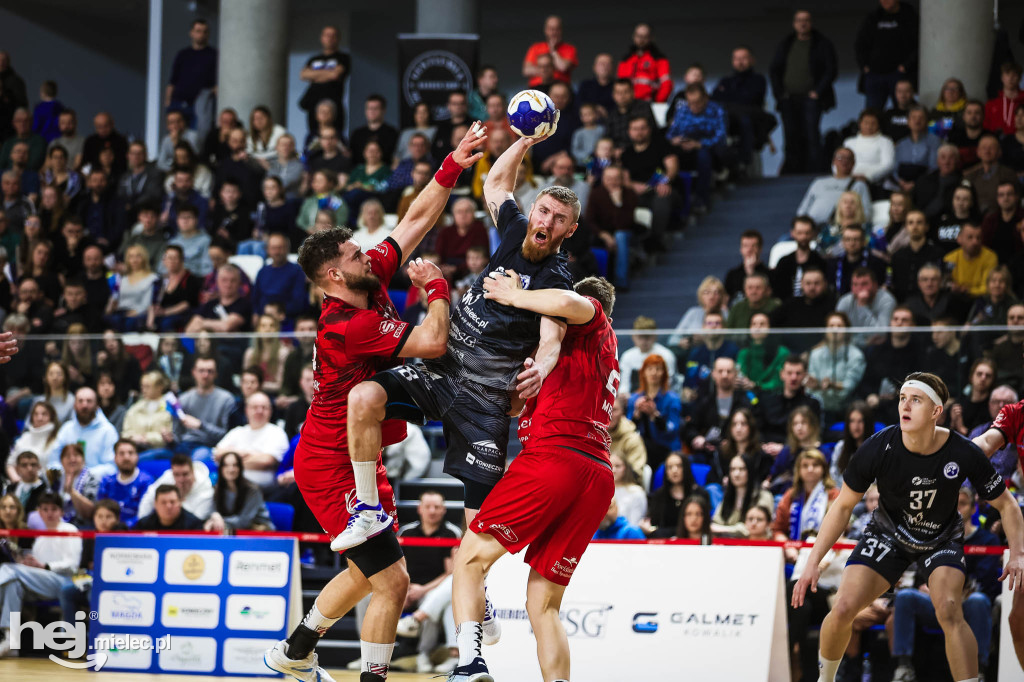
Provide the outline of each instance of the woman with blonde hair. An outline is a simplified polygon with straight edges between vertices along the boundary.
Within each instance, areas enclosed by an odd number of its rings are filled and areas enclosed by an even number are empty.
[[[778,541],[801,540],[809,533],[817,533],[829,507],[839,494],[839,489],[831,478],[826,458],[820,450],[812,448],[802,451],[796,459],[793,469],[793,483],[783,496],[777,508],[773,527],[774,539]],[[795,563],[798,553],[798,548],[786,548],[785,552],[787,563]]]
[[[169,388],[170,383],[167,377],[160,371],[152,370],[143,375],[140,383],[141,395],[127,410],[120,432],[122,438],[131,440],[142,454],[147,450],[166,447],[169,440],[173,440],[172,430],[173,424],[170,413],[167,409],[163,397]]]
[[[277,319],[270,315],[264,314],[259,317],[256,331],[258,335],[253,337],[250,346],[244,353],[242,367],[259,367],[265,377],[261,388],[266,392],[275,394],[281,391],[285,361],[291,349],[286,345],[281,343],[280,336],[280,324]]]
[[[150,307],[153,303],[160,277],[151,270],[149,256],[144,247],[139,244],[134,244],[125,250],[125,273],[120,276],[118,286],[108,303],[106,321],[119,332],[142,331],[146,324]]]
[[[835,207],[831,221],[820,233],[818,243],[818,249],[830,256],[842,256],[841,241],[842,230],[849,226],[857,226],[868,235],[868,229],[866,213],[861,197],[857,192],[848,190],[841,193]]]
[[[352,237],[360,245],[364,252],[368,251],[388,237],[390,230],[384,223],[385,213],[382,203],[377,198],[368,198],[362,202],[357,222],[357,228]]]
[[[669,347],[677,345],[684,349],[688,349],[692,340],[692,334],[702,329],[705,316],[708,312],[720,312],[726,319],[728,312],[728,296],[724,284],[719,278],[709,275],[703,279],[697,290],[697,305],[689,307],[677,325],[674,332],[669,338],[668,343]]]
[[[947,78],[943,84],[936,105],[928,114],[935,134],[944,139],[952,129],[954,125],[962,120],[962,115],[967,103],[966,91],[963,82],[956,78]]]
[[[254,158],[260,161],[273,159],[277,155],[276,146],[279,139],[287,132],[283,126],[274,123],[272,115],[268,107],[264,105],[257,105],[251,112],[249,122],[249,132],[247,140],[247,152]]]
[[[284,197],[291,199],[299,199],[301,195],[304,176],[304,167],[300,159],[295,138],[288,132],[279,137],[274,148],[275,156],[259,161],[267,168],[267,177],[275,177],[279,179],[282,187]]]

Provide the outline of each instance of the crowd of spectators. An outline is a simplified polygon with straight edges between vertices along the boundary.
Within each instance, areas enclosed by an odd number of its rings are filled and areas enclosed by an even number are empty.
[[[857,32],[855,50],[865,107],[829,150],[820,131],[822,114],[836,105],[837,53],[806,11],[798,11],[763,76],[749,47],[735,46],[731,72],[711,86],[698,62],[674,71],[648,23],[636,24],[626,52],[597,54],[588,78],[558,16],[550,16],[523,59],[521,77],[550,95],[562,113],[557,133],[523,161],[514,195],[525,210],[545,183],[571,187],[584,205],[579,231],[566,244],[574,275],[607,274],[620,291],[670,236],[710,210],[722,186],[751,174],[777,120],[764,106],[771,86],[785,137],[784,173],[822,174],[811,182],[783,239],[751,228],[740,235],[740,262],[726,273],[708,273],[672,336],[659,344],[651,318],[636,318],[610,427],[617,494],[596,537],[807,539],[816,532],[854,449],[881,425],[895,423],[898,388],[909,371],[934,371],[951,389],[942,423],[964,435],[978,434],[1024,389],[1024,100],[1019,63],[997,63],[1001,89],[986,100],[950,77],[931,108],[916,99],[918,16],[908,3],[881,0]],[[270,530],[269,501],[295,507],[294,528],[319,530],[295,486],[290,461],[313,390],[313,341],[322,297],[292,261],[307,234],[346,224],[366,250],[387,236],[473,119],[484,121],[489,137],[483,160],[461,177],[452,202],[416,255],[437,262],[459,296],[484,269],[498,235],[479,205],[486,171],[515,138],[504,115],[508,95],[494,66],[480,67],[473,90],[449,92],[443,121],[419,104],[407,129],[392,127],[382,95],[367,96],[361,116],[349,116],[342,102],[352,63],[332,26],[320,32],[321,51],[301,68],[308,133],[300,142],[265,105],[248,112],[215,111],[217,54],[204,21],[195,21],[165,91],[165,132],[156,150],[119,130],[107,112],[93,112],[92,131],[80,131],[77,111],[59,100],[57,82],[42,82],[33,108],[9,55],[0,51],[0,322],[24,342],[0,376],[0,454],[4,454],[0,527]],[[421,567],[408,633],[439,622],[451,566],[438,554]],[[388,450],[394,476],[414,478],[427,471],[431,451],[412,426],[410,440]],[[443,500],[428,492],[420,500],[420,523],[405,534],[446,532]],[[55,547],[49,569],[62,580],[38,580],[39,589],[64,594],[75,547]],[[393,297],[412,323],[425,313],[423,294],[396,276]],[[1016,457],[1010,446],[993,458],[1004,478],[1014,477]],[[155,347],[124,344],[128,332],[161,334]],[[998,518],[985,510],[982,530],[998,541]],[[19,557],[18,543],[0,544],[0,563]],[[907,625],[899,621],[895,654],[904,655]],[[787,549],[788,570],[800,571],[799,552]],[[237,257],[259,258],[259,268],[241,268]],[[802,611],[791,622],[808,623],[817,615]],[[777,333],[808,326],[824,333]],[[851,520],[850,538],[868,517]]]

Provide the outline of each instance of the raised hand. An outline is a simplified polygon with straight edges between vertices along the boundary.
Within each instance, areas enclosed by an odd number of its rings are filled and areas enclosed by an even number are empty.
[[[468,169],[483,157],[483,151],[487,138],[487,130],[480,121],[475,121],[452,154],[452,159],[464,169]]]
[[[410,280],[414,286],[424,289],[427,283],[433,280],[438,279],[443,277],[441,270],[438,266],[421,258],[418,258],[408,264],[407,273]]]

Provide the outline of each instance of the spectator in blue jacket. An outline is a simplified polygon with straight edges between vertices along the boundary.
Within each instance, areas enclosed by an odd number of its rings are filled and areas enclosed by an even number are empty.
[[[269,235],[267,242],[267,252],[270,262],[260,269],[257,275],[253,292],[253,311],[255,316],[261,315],[266,304],[273,302],[282,304],[287,318],[293,319],[304,311],[308,305],[306,278],[300,266],[288,261],[290,242],[288,236],[278,233]]]
[[[639,390],[630,396],[626,413],[637,424],[637,429],[644,441],[650,459],[660,462],[671,452],[681,449],[680,433],[681,413],[681,402],[679,396],[669,390],[667,365],[663,357],[653,352],[644,361],[640,368]]]
[[[593,537],[596,540],[619,540],[628,539],[643,540],[647,538],[639,527],[630,525],[624,516],[620,516],[616,501],[613,496],[610,502],[610,506]]]
[[[120,508],[120,521],[129,526],[134,525],[142,497],[154,480],[150,475],[138,468],[139,453],[136,444],[129,439],[121,438],[114,445],[114,463],[118,471],[108,475],[101,479],[97,493],[97,500],[108,499],[114,500]]]
[[[695,169],[697,173],[695,185],[696,194],[706,209],[710,204],[710,196],[713,164],[723,165],[727,155],[726,141],[727,127],[726,113],[719,104],[709,101],[708,95],[702,83],[692,83],[685,88],[686,106],[679,106],[667,134],[667,139],[675,148],[680,160],[680,167],[684,169]]]

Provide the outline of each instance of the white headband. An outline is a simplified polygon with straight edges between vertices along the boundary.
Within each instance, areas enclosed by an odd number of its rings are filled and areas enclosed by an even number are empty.
[[[942,406],[943,404],[938,395],[932,387],[918,380],[909,380],[902,385],[901,392],[905,391],[908,388],[914,388],[919,390],[925,394],[936,405]]]

